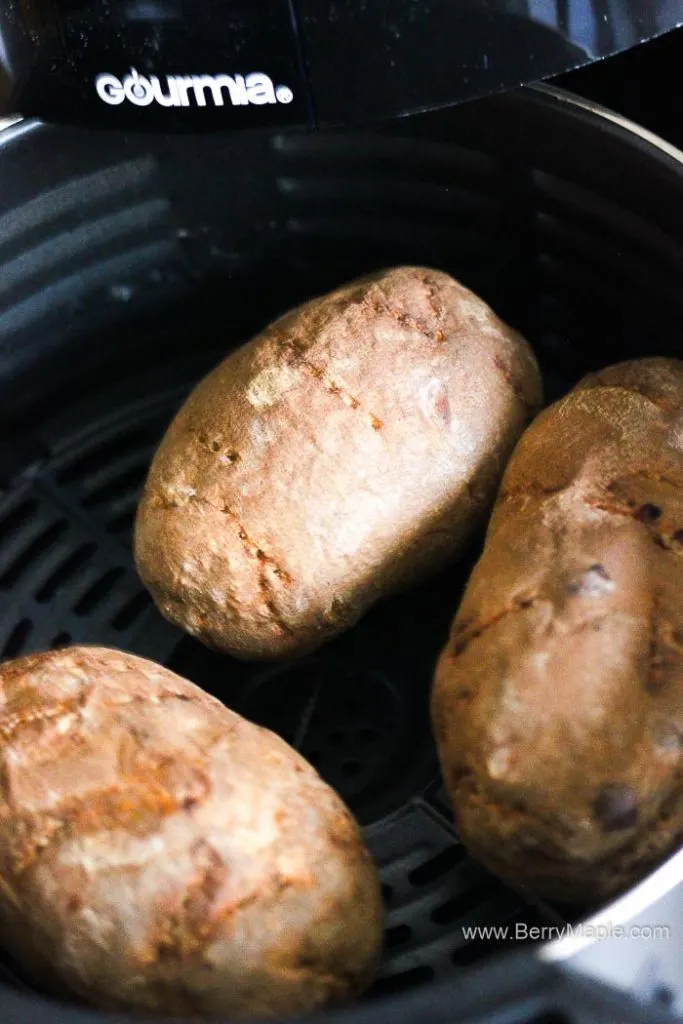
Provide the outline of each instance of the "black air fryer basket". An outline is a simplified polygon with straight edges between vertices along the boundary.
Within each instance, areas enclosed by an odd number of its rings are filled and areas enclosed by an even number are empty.
[[[344,1022],[571,1022],[664,1019],[664,1009],[652,1002],[647,1007],[542,963],[536,946],[465,936],[470,925],[561,924],[562,910],[536,905],[497,881],[467,855],[455,836],[438,773],[427,713],[431,672],[476,552],[422,587],[376,607],[357,627],[301,664],[254,666],[212,653],[162,620],[137,579],[131,556],[131,530],[136,502],[152,453],[173,413],[201,374],[280,312],[359,274],[399,263],[432,265],[453,273],[528,337],[539,357],[551,401],[588,371],[634,355],[680,355],[683,317],[683,156],[640,131],[561,92],[538,88],[488,98],[448,111],[407,119],[372,132],[198,137],[192,140],[92,134],[23,122],[0,135],[0,658],[72,643],[104,644],[155,659],[200,685],[246,717],[272,728],[300,749],[357,813],[380,868],[387,911],[386,953],[378,981],[366,1002],[339,1015]],[[8,961],[0,991],[0,1006],[11,1022],[94,1024],[100,1015],[52,1002],[26,984]],[[680,998],[676,977],[639,993],[662,1004]]]

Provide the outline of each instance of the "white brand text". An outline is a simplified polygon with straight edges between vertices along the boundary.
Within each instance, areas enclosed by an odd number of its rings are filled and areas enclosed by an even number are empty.
[[[292,90],[286,85],[274,85],[272,79],[266,74],[257,72],[246,75],[195,75],[183,76],[175,75],[160,77],[154,75],[142,76],[134,69],[122,79],[107,73],[100,74],[95,81],[96,92],[102,101],[111,106],[118,106],[127,102],[139,107],[146,107],[154,104],[168,108],[213,106],[217,107],[277,104],[290,104],[294,98]]]

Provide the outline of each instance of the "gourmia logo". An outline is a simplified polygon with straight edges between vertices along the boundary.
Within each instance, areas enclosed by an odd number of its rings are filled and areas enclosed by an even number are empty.
[[[123,80],[111,74],[100,74],[95,81],[97,94],[104,103],[114,107],[128,102],[141,108],[155,104],[164,107],[206,107],[210,103],[217,107],[223,107],[227,102],[233,106],[277,104],[290,104],[294,98],[292,90],[286,85],[275,86],[268,75],[261,73],[253,73],[246,76],[236,75],[165,76],[163,80],[153,74],[146,78],[133,69]]]

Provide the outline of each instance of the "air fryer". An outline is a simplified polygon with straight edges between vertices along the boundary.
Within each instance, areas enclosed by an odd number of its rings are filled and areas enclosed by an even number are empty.
[[[250,665],[210,651],[162,620],[134,573],[130,535],[137,500],[153,451],[175,410],[203,373],[277,314],[354,276],[400,263],[434,265],[460,278],[530,339],[540,360],[549,402],[563,394],[586,372],[628,357],[680,354],[678,328],[683,319],[683,154],[620,117],[552,87],[496,90],[619,48],[673,24],[681,5],[607,4],[603,27],[590,37],[576,4],[479,4],[496,23],[496,7],[543,33],[555,10],[554,51],[509,49],[509,72],[464,86],[462,68],[441,95],[425,69],[401,95],[399,78],[373,100],[345,78],[347,55],[298,39],[294,64],[305,85],[305,116],[292,116],[290,100],[242,124],[233,108],[221,126],[220,109],[182,108],[93,104],[93,70],[122,82],[133,72],[150,79],[150,67],[115,48],[106,17],[158,25],[159,46],[175,39],[175,73],[184,74],[193,61],[174,34],[182,0],[101,6],[109,64],[55,61],[55,97],[46,89],[45,54],[68,54],[69,25],[96,22],[87,4],[17,4],[3,7],[7,107],[75,123],[57,126],[26,118],[0,134],[0,658],[82,642],[118,647],[158,661],[195,682],[241,714],[278,732],[312,762],[358,816],[381,874],[387,917],[384,958],[377,981],[363,1003],[314,1020],[374,1024],[379,1020],[543,1024],[613,1020],[657,1022],[683,1010],[683,854],[676,855],[613,904],[568,916],[567,908],[545,905],[493,878],[458,842],[438,770],[427,714],[431,673],[481,540],[457,564],[408,594],[380,603],[352,630],[299,664]],[[0,1007],[16,1024],[92,1024],[110,1018],[76,1004],[56,1003],[6,955],[0,978]],[[608,928],[627,921],[670,930],[662,942],[559,938],[568,920]],[[330,11],[357,24],[372,5],[339,3],[318,20],[299,2],[300,25],[317,25],[330,47]],[[332,53],[337,86],[327,94],[317,55]],[[439,105],[429,113],[353,128],[352,123]],[[361,67],[378,69],[377,55],[361,51]],[[216,54],[196,71],[219,73]],[[206,4],[205,12],[220,21],[221,4]],[[466,93],[491,95],[453,106]],[[335,120],[344,127],[309,130]],[[503,55],[503,37],[488,42]]]

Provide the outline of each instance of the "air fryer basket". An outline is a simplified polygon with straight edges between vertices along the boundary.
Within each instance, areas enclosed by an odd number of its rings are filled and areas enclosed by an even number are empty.
[[[505,942],[465,936],[467,926],[562,922],[562,909],[538,906],[503,885],[467,856],[452,830],[428,726],[427,700],[432,668],[477,549],[434,581],[377,607],[355,629],[300,665],[247,665],[210,652],[160,619],[134,573],[129,540],[136,501],[153,450],[176,407],[203,372],[277,313],[354,275],[397,263],[426,263],[453,272],[533,341],[553,400],[588,370],[638,354],[679,354],[683,304],[683,167],[677,153],[568,96],[534,88],[368,132],[183,139],[108,136],[22,123],[0,135],[0,657],[76,642],[118,646],[159,661],[185,675],[246,716],[277,730],[313,762],[359,816],[380,867],[388,916],[385,960],[368,1005],[347,1012],[349,1020],[402,1019],[492,1019],[530,1021],[605,1019],[598,989],[569,987],[559,972],[518,951],[509,965],[493,956]],[[27,988],[8,963],[0,999],[14,1021],[52,1020],[57,1009]],[[63,1006],[59,1021],[96,1020],[94,1015]],[[636,1012],[614,998],[614,1018]]]

